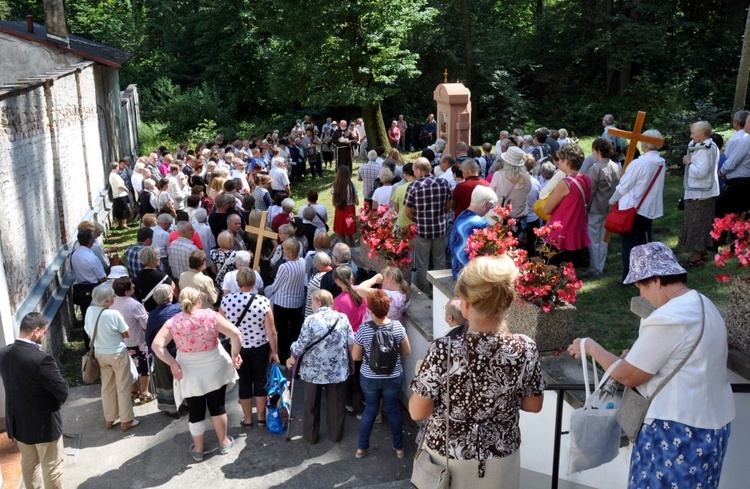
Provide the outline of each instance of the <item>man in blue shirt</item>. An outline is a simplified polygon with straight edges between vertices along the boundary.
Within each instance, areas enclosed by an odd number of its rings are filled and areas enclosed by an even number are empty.
[[[476,186],[472,192],[470,206],[459,214],[455,219],[451,233],[449,246],[452,252],[451,269],[453,276],[457,279],[463,267],[467,265],[469,261],[469,257],[466,249],[468,239],[476,229],[482,229],[488,226],[488,222],[483,217],[497,204],[497,196],[493,190],[489,187],[483,186]]]

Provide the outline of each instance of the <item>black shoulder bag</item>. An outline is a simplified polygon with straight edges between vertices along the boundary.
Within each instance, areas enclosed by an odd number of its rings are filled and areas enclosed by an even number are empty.
[[[332,333],[339,321],[341,316],[340,315],[333,324],[332,324],[328,330],[323,336],[312,343],[297,357],[294,364],[292,368],[292,379],[299,379],[299,370],[301,363],[303,357],[306,352],[310,350],[315,346],[322,341]]]
[[[244,308],[242,312],[234,324],[239,330],[241,324],[249,309],[251,304],[253,303],[257,295],[258,294],[252,294],[250,299]],[[221,339],[222,345],[225,349],[231,356],[231,341],[228,337],[224,336]]]

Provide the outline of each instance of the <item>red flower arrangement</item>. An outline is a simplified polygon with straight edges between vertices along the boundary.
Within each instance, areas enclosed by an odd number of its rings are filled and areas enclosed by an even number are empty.
[[[511,231],[515,221],[509,217],[510,208],[499,207],[492,210],[500,217],[496,224],[474,231],[467,241],[467,249],[470,259],[480,256],[492,256],[506,253],[513,258],[520,271],[516,280],[516,292],[519,299],[536,305],[544,312],[549,312],[556,306],[576,302],[577,291],[581,289],[583,282],[577,278],[573,265],[565,262],[559,266],[549,265],[549,259],[556,254],[553,240],[549,240],[549,236],[552,231],[561,229],[562,224],[558,221],[533,230],[541,243],[537,248],[540,256],[528,258],[526,251],[515,248],[518,242]]]
[[[713,239],[718,240],[724,232],[727,232],[733,241],[733,246],[723,250],[722,252],[715,255],[715,266],[722,267],[726,266],[726,260],[736,256],[740,265],[745,267],[750,265],[750,222],[744,219],[744,215],[729,214],[721,218],[715,218],[712,230],[710,234]],[[728,274],[721,274],[716,277],[718,281],[726,283],[731,280]]]
[[[388,206],[381,206],[371,210],[368,204],[364,204],[357,218],[361,239],[369,248],[369,259],[378,256],[393,263],[397,267],[411,263],[411,253],[413,249],[413,241],[416,236],[417,228],[415,224],[402,227],[396,226],[397,214],[390,212]]]

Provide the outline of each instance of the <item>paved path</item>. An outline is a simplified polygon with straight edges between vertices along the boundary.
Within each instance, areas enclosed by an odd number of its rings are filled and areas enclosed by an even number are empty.
[[[175,421],[158,411],[155,402],[134,408],[142,422],[140,426],[124,434],[116,426],[112,431],[105,430],[98,384],[73,388],[63,410],[66,439],[65,487],[70,488],[147,488],[164,487],[184,489],[259,488],[349,488],[379,485],[386,487],[410,487],[407,481],[411,474],[411,457],[415,452],[416,426],[404,411],[404,439],[407,456],[399,461],[391,449],[388,423],[375,425],[371,441],[379,446],[378,451],[358,461],[355,456],[359,423],[354,417],[347,417],[344,440],[337,444],[328,439],[323,416],[320,441],[313,447],[301,438],[302,389],[297,386],[293,409],[292,440],[286,443],[284,435],[271,435],[256,427],[249,431],[239,428],[241,415],[236,386],[227,396],[227,408],[230,426],[229,434],[237,440],[229,455],[219,456],[214,431],[207,432],[207,450],[212,450],[201,463],[194,463],[186,451],[190,443],[187,416]]]

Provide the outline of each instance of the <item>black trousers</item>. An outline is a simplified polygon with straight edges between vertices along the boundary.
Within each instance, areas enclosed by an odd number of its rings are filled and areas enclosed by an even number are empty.
[[[286,308],[278,305],[274,305],[274,315],[278,336],[278,355],[282,366],[289,356],[291,344],[296,341],[299,335],[303,321],[303,313],[304,307],[294,308]]]
[[[345,410],[346,382],[327,384],[315,384],[303,381],[304,393],[303,433],[308,442],[314,443],[318,441],[320,428],[320,410],[322,393],[325,387],[326,405],[326,420],[329,436],[333,442],[340,442],[343,436],[346,414]]]
[[[189,397],[185,399],[187,403],[189,414],[189,422],[196,423],[205,420],[205,412],[207,407],[211,417],[222,415],[226,413],[225,404],[226,385],[214,391],[208,393],[201,396]]]

